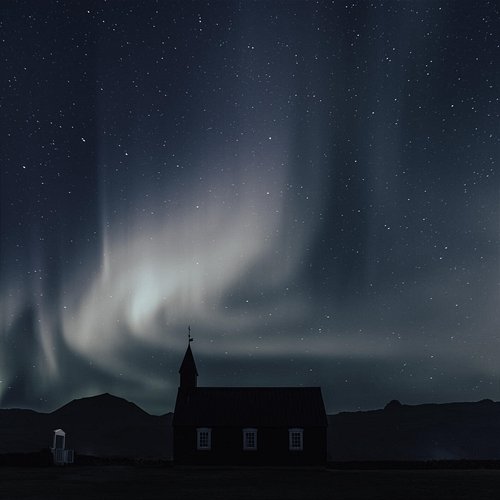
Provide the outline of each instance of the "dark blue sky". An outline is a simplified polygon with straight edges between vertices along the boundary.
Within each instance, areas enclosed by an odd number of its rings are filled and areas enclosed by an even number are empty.
[[[155,414],[172,410],[178,381],[177,371],[187,342],[187,324],[191,324],[201,385],[321,385],[328,411],[375,408],[395,398],[407,403],[500,398],[499,109],[499,43],[494,27],[500,15],[496,2],[437,1],[376,2],[242,1],[193,2],[113,1],[6,1],[0,6],[2,79],[1,88],[0,406],[25,406],[49,411],[71,399],[107,391],[134,401]]]

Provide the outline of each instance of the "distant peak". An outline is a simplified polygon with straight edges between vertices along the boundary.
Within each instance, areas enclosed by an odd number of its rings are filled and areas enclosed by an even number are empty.
[[[121,400],[125,398],[123,398],[113,395],[107,392],[100,394],[92,397],[95,397],[93,398],[111,399],[117,399]]]
[[[72,402],[86,402],[98,401],[102,402],[105,400],[111,402],[125,402],[129,403],[128,401],[123,398],[114,395],[107,392],[105,393],[99,394],[97,395],[74,399]]]
[[[125,409],[129,411],[147,413],[135,404],[125,399],[106,392],[98,395],[76,399],[56,410],[56,412],[68,413],[69,412],[85,412],[89,411],[93,412],[98,410],[115,411],[119,412]]]
[[[393,410],[398,409],[402,407],[402,405],[399,400],[391,400],[384,408],[384,410]]]

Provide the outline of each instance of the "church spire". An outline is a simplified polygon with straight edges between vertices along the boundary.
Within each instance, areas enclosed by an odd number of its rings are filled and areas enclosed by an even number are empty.
[[[197,378],[198,374],[195,363],[194,358],[190,345],[193,340],[190,334],[190,327],[188,327],[189,334],[188,335],[188,346],[186,352],[179,370],[180,378],[180,389],[191,389],[197,387]]]

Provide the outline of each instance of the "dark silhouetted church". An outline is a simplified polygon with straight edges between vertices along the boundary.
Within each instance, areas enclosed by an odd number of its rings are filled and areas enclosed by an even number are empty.
[[[175,464],[220,465],[319,465],[326,463],[327,431],[327,419],[320,387],[197,387],[198,372],[190,345],[188,345],[180,370],[180,385],[177,396],[173,420],[173,455]]]

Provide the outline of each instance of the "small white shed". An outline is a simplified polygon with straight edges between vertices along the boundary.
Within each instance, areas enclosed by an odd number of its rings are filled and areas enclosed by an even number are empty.
[[[74,450],[65,448],[65,444],[66,434],[62,429],[54,429],[53,446],[50,448],[53,456],[54,464],[59,465],[70,464],[74,462]]]

